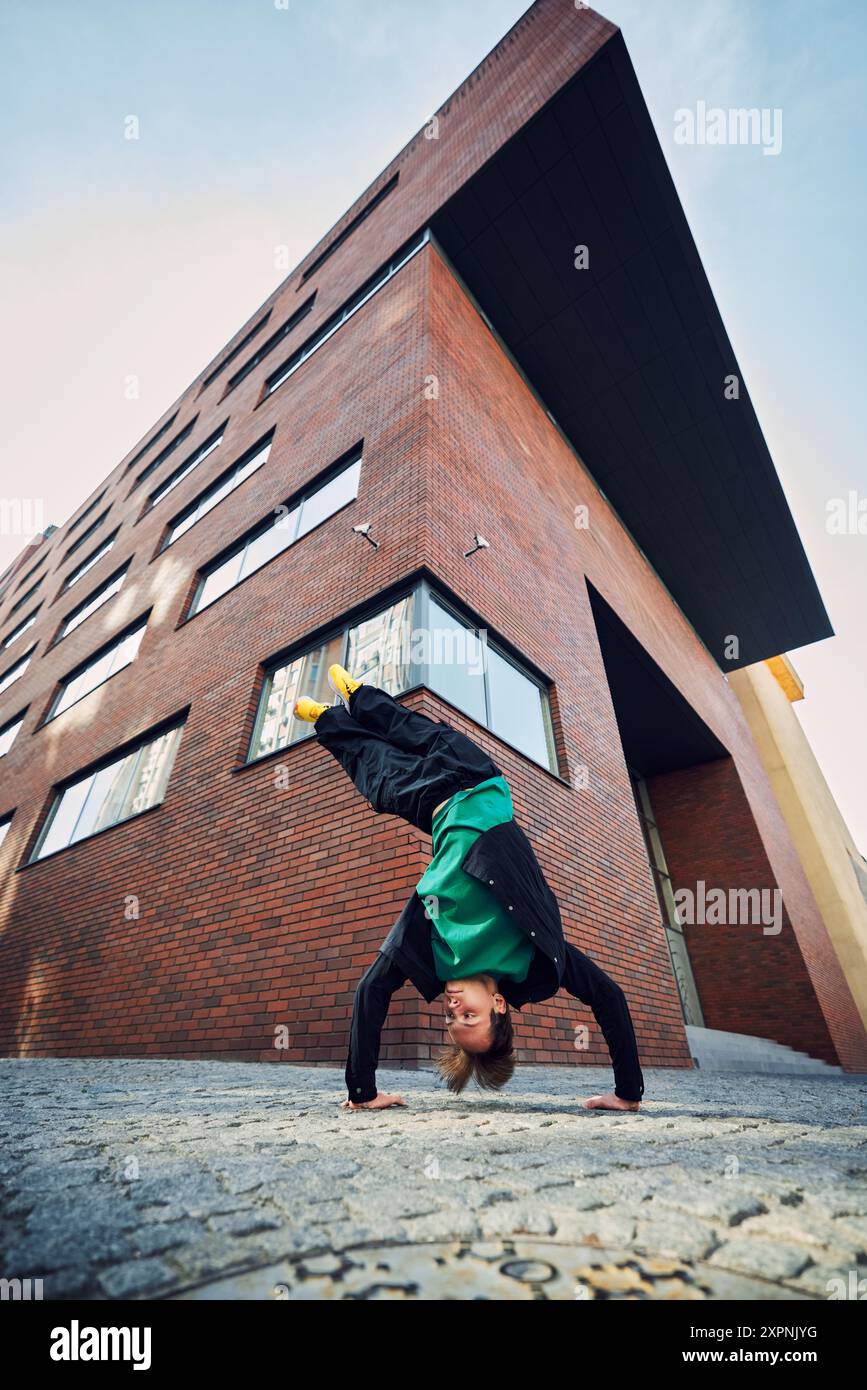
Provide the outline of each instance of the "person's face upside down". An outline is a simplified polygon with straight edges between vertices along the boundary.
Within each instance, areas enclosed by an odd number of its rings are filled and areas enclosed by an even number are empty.
[[[491,1011],[504,1015],[508,1007],[505,998],[497,992],[495,980],[487,976],[475,976],[467,979],[447,981],[444,987],[445,1019],[450,1040],[469,1053],[487,1052],[492,1043]]]

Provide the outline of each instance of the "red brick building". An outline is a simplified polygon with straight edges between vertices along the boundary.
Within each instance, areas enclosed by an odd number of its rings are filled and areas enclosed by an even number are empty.
[[[618,30],[571,0],[539,0],[64,527],[49,535],[0,593],[0,1048],[5,1055],[150,1055],[343,1064],[354,986],[427,863],[430,842],[400,821],[375,815],[291,712],[296,693],[321,691],[327,662],[338,659],[482,742],[509,778],[517,813],[559,898],[567,934],[625,987],[645,1065],[691,1066],[685,1024],[759,1035],[852,1070],[867,1069],[867,1039],[726,672],[828,635],[831,630]],[[525,1061],[608,1061],[601,1036],[576,1055],[573,1027],[590,1016],[563,995],[519,1017],[517,1039]],[[430,1058],[443,1036],[409,986],[389,1017],[382,1058],[411,1065]],[[671,912],[671,891],[701,888],[780,908],[776,916],[689,922]]]

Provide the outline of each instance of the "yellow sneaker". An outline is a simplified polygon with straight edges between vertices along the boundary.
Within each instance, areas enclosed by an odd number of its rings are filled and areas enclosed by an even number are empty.
[[[343,667],[336,663],[329,666],[328,677],[329,683],[348,709],[349,705],[349,697],[362,683],[353,679]]]
[[[294,705],[294,711],[295,717],[304,721],[313,723],[329,706],[324,703],[316,702],[310,697],[305,696],[300,698]]]

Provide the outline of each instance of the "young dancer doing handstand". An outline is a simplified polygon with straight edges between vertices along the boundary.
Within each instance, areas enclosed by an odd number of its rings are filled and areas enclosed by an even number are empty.
[[[375,1080],[381,1033],[392,996],[408,979],[428,1003],[444,995],[446,1025],[451,1044],[439,1058],[439,1070],[451,1091],[460,1092],[472,1078],[485,1088],[499,1089],[511,1078],[515,1067],[510,1009],[551,998],[560,988],[590,1006],[608,1046],[614,1072],[615,1090],[584,1100],[586,1108],[638,1111],[644,1087],[633,1026],[624,992],[599,966],[564,939],[559,910],[527,837],[515,820],[509,787],[499,768],[472,740],[450,726],[403,707],[382,689],[356,681],[340,665],[331,665],[328,679],[342,703],[330,706],[302,696],[293,709],[298,718],[313,723],[318,740],[332,753],[376,812],[397,815],[433,837],[433,858],[356,990],[345,1076],[348,1092],[343,1108],[379,1109],[406,1103],[400,1096],[378,1093]]]

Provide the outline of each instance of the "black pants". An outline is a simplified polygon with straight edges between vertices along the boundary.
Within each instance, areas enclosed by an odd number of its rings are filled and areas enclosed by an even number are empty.
[[[325,710],[315,722],[315,734],[340,763],[375,811],[399,816],[430,835],[433,809],[456,792],[502,773],[473,741],[448,725],[402,707],[382,689],[362,684],[349,697],[349,712],[342,703]],[[605,1038],[614,1068],[616,1095],[629,1100],[641,1099],[644,1088],[633,1025],[624,992],[598,965],[572,945],[567,945],[562,988],[591,1008]],[[356,1040],[356,1052],[362,1054],[362,1044]],[[376,969],[386,969],[382,961],[376,962]]]
[[[375,686],[361,685],[350,695],[349,712],[342,703],[324,711],[315,722],[315,734],[341,764],[353,782],[375,811],[399,816],[430,835],[434,808],[455,793],[501,774],[500,770],[472,740],[448,725],[401,706],[389,694]]]

